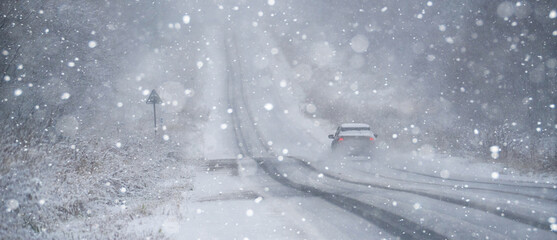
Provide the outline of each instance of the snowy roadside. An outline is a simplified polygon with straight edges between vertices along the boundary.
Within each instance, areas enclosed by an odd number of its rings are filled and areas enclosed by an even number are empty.
[[[87,140],[69,139],[27,148],[19,148],[14,145],[2,144],[2,165],[0,177],[0,193],[2,204],[0,227],[0,235],[12,239],[77,238],[107,238],[132,239],[149,237],[162,238],[164,234],[161,229],[138,229],[129,224],[131,220],[146,221],[158,215],[176,215],[175,207],[179,207],[184,192],[192,188],[191,181],[193,159],[196,153],[191,148],[185,149],[175,142],[165,141],[160,136],[156,140],[144,137],[147,133],[142,136],[130,137],[128,141],[115,142],[114,139],[90,136]]]

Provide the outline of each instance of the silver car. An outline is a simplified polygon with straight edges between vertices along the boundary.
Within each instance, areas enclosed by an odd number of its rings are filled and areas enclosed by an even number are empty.
[[[370,155],[373,149],[375,148],[374,143],[377,135],[372,132],[368,124],[360,123],[342,123],[337,129],[335,133],[328,136],[329,138],[333,140],[331,144],[331,148],[333,152],[351,155]]]

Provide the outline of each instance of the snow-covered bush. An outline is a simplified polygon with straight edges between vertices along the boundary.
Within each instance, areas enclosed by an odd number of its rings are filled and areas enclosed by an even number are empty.
[[[114,223],[122,220],[113,209],[125,209],[127,204],[134,199],[156,199],[155,193],[159,180],[169,173],[168,167],[179,168],[171,173],[178,174],[177,178],[182,178],[185,186],[190,184],[191,171],[184,168],[186,159],[183,150],[174,144],[137,135],[116,145],[113,138],[89,138],[82,140],[75,138],[68,138],[52,143],[46,142],[39,147],[20,147],[6,143],[15,139],[11,137],[3,139],[1,152],[2,166],[0,177],[0,204],[2,208],[0,212],[0,235],[30,239],[60,236],[70,233],[74,236],[112,236],[117,233]],[[98,230],[83,233],[84,226],[71,230],[64,230],[67,224],[73,225],[80,222]],[[103,222],[102,219],[111,219],[115,222]]]

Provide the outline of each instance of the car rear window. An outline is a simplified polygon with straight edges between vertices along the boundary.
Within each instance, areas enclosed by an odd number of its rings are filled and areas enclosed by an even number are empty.
[[[345,127],[341,128],[341,131],[370,131],[370,128],[368,127]]]

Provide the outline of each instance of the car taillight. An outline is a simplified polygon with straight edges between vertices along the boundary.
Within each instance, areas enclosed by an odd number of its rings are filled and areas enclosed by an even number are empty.
[[[343,141],[344,139],[342,137],[337,140],[339,141]]]
[[[372,141],[375,139],[372,137],[370,137],[369,140]]]

